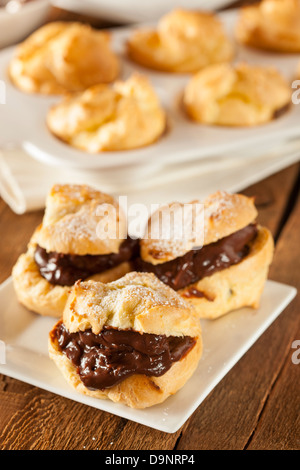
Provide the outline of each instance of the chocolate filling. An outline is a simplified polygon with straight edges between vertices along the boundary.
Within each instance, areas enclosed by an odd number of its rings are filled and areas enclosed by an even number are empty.
[[[96,335],[90,329],[83,332],[70,333],[61,321],[52,332],[52,341],[57,340],[60,349],[76,367],[81,380],[86,387],[92,390],[100,390],[108,388],[119,383],[128,377],[137,374],[143,374],[147,376],[161,376],[169,370],[174,362],[181,360],[196,345],[196,339],[187,336],[179,337],[141,333],[131,330],[119,330],[105,325],[100,333]]]
[[[240,262],[250,252],[249,244],[257,237],[258,230],[255,224],[250,224],[244,228],[214,243],[204,246],[200,249],[192,250],[182,256],[170,261],[156,265],[146,262],[139,258],[135,259],[135,270],[141,272],[152,272],[163,282],[171,287],[176,291],[196,282],[205,277],[213,274],[218,271],[222,270]]]
[[[138,247],[138,241],[127,237],[120,246],[119,252],[102,255],[81,255],[65,254],[54,252],[48,252],[43,248],[37,245],[34,256],[35,261],[39,269],[41,276],[45,278],[48,282],[55,285],[70,286],[74,284],[79,279],[83,280],[95,274],[101,273],[133,258],[136,254]]]

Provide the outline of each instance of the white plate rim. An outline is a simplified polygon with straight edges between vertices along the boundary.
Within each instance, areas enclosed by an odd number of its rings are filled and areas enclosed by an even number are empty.
[[[167,418],[159,421],[151,422],[147,419],[147,415],[151,408],[144,410],[134,410],[125,406],[114,403],[108,400],[99,400],[74,392],[61,376],[60,370],[56,370],[58,379],[61,383],[62,388],[58,390],[56,384],[46,383],[36,378],[30,377],[20,370],[7,369],[6,365],[0,365],[0,373],[63,397],[112,414],[164,432],[172,434],[179,430],[182,426],[208,395],[250,348],[284,310],[297,294],[297,288],[273,281],[268,280],[266,285],[273,289],[282,290],[282,297],[280,305],[276,306],[260,326],[260,328],[251,336],[228,362],[222,366],[222,372],[215,377],[192,404],[189,404],[188,410],[180,415],[176,420],[176,425],[172,419],[169,423]],[[10,277],[0,285],[0,298],[5,288],[12,288],[12,279]],[[168,400],[176,398],[176,395],[184,392],[179,392],[159,406],[158,412],[161,413],[161,408],[168,409]],[[33,351],[28,351],[29,357],[35,357],[38,355]],[[50,319],[54,323],[58,320]],[[187,383],[182,390],[186,387],[189,387]],[[238,314],[238,312],[233,312],[233,314]]]

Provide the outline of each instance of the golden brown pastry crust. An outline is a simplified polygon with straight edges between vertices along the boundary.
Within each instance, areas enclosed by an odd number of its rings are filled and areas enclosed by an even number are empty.
[[[99,255],[113,253],[118,253],[121,244],[127,236],[127,229],[125,217],[114,198],[106,194],[96,190],[86,185],[66,184],[55,184],[47,195],[45,214],[41,225],[35,234],[35,241],[49,252],[54,251],[59,253],[83,255],[89,254],[94,255]]]
[[[203,202],[199,201],[193,201],[186,205],[194,208],[190,214],[196,219],[200,220],[199,226],[203,233],[199,237],[202,241],[203,246],[213,243],[224,237],[228,236],[252,223],[256,219],[257,211],[253,199],[240,194],[233,194],[223,191],[219,191],[206,198]],[[160,223],[163,218],[164,209],[172,211],[173,206],[177,209],[185,208],[183,203],[173,203],[161,208],[150,217],[145,237],[140,241],[140,253],[143,260],[154,265],[167,262],[185,254],[196,246],[200,246],[195,243],[193,238],[181,240],[167,239],[157,239],[152,236],[152,229],[156,234],[155,224]],[[180,230],[178,218],[176,229]],[[196,229],[196,222],[191,228]],[[185,223],[186,219],[181,219],[181,222]],[[176,221],[176,214],[173,219]],[[162,213],[162,217],[158,216]],[[167,221],[171,219],[166,218]]]
[[[162,283],[152,274],[140,274],[133,272],[110,284],[104,284],[92,282],[76,283],[72,290],[63,315],[63,322],[69,331],[83,331],[90,328],[96,335],[100,332],[105,324],[122,329],[130,328],[141,333],[149,333],[179,336],[189,335],[197,339],[196,345],[182,360],[177,362],[161,377],[149,377],[142,375],[135,375],[126,379],[119,384],[104,390],[92,391],[86,388],[81,381],[76,369],[69,360],[60,350],[54,336],[50,332],[49,339],[49,354],[56,364],[68,382],[79,392],[97,398],[107,398],[115,402],[119,402],[134,408],[145,408],[162,402],[169,396],[175,393],[182,387],[195,371],[202,353],[202,344],[201,329],[199,321],[193,312],[193,308],[171,289]]]
[[[13,83],[24,92],[47,94],[62,94],[66,92],[77,92],[98,83],[110,83],[118,77],[120,68],[119,60],[110,48],[110,37],[108,33],[96,30],[87,25],[76,22],[52,22],[40,28],[18,46],[16,53],[9,66],[9,74]]]
[[[34,254],[37,244],[49,252],[82,255],[101,255],[113,253],[118,253],[121,244],[127,236],[127,228],[125,219],[116,201],[110,196],[85,185],[58,185],[53,186],[46,200],[46,208],[42,223],[34,232],[28,245],[27,252],[21,255],[13,268],[12,274],[15,290],[19,301],[29,309],[39,314],[60,317],[64,307],[70,290],[70,286],[53,285],[43,278],[34,259]],[[130,269],[129,263],[125,262],[114,268],[92,276],[91,279],[99,280],[103,282],[110,282],[127,273]],[[105,237],[99,233],[99,227],[107,230]]]
[[[299,0],[265,0],[252,6],[246,6],[241,9],[235,32],[236,37],[239,42],[257,48],[281,52],[300,52],[300,4]]]
[[[112,86],[100,85],[94,86],[79,94],[66,97],[63,101],[50,109],[47,116],[47,126],[54,135],[72,146],[91,153],[95,153],[103,151],[115,151],[132,149],[150,145],[162,136],[166,128],[166,115],[153,88],[146,77],[136,74],[125,81],[117,81]]]
[[[194,288],[203,293],[203,297],[189,297],[187,299],[195,308],[200,318],[215,319],[231,311],[244,307],[258,308],[262,292],[268,275],[269,267],[273,258],[274,244],[271,233],[265,228],[259,227],[258,236],[251,245],[249,254],[239,263],[205,278],[178,291],[184,298],[187,292]]]
[[[254,126],[269,122],[276,116],[276,112],[281,110],[289,105],[291,100],[291,94],[290,85],[277,70],[271,67],[262,67],[249,65],[245,63],[234,65],[225,64],[213,65],[196,74],[191,78],[184,91],[183,100],[183,106],[189,117],[193,120],[204,124],[224,126]]]
[[[210,13],[177,9],[162,17],[158,24],[156,30],[142,29],[135,31],[129,39],[127,45],[128,56],[134,61],[144,66],[149,68],[167,72],[182,73],[193,73],[210,64],[230,61],[234,54],[232,42],[227,38],[222,25],[217,16]]]

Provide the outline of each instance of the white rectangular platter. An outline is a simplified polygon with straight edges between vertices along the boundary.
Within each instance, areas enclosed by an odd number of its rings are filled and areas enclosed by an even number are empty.
[[[112,30],[112,47],[120,55],[122,66],[122,78],[128,78],[134,71],[148,76],[158,95],[168,115],[169,131],[154,144],[137,150],[100,153],[91,155],[71,147],[55,138],[46,127],[45,119],[51,104],[61,101],[59,97],[48,97],[36,95],[28,95],[19,91],[11,84],[7,74],[7,68],[16,48],[6,49],[0,52],[0,79],[5,83],[6,93],[6,105],[0,107],[0,147],[12,143],[20,146],[35,159],[47,164],[66,168],[93,169],[123,168],[132,166],[153,167],[198,160],[209,156],[222,155],[240,151],[242,160],[244,149],[255,149],[259,152],[262,145],[272,144],[300,135],[300,105],[292,104],[292,96],[295,91],[292,87],[292,83],[295,79],[297,66],[300,59],[300,54],[272,54],[236,45],[235,63],[243,61],[258,65],[272,65],[282,72],[291,84],[291,108],[286,114],[268,124],[250,128],[233,128],[201,125],[188,120],[181,108],[180,98],[190,76],[155,72],[138,66],[127,59],[125,52],[125,43],[134,26]],[[231,37],[238,16],[235,10],[219,15]]]
[[[65,381],[60,372],[49,358],[47,348],[48,334],[55,322],[53,318],[39,316],[23,308],[18,302],[15,295],[11,277],[0,286],[0,339],[5,345],[5,353],[0,365],[0,373],[14,378],[67,398],[167,433],[174,433],[180,428],[213,389],[286,307],[296,295],[296,288],[267,280],[258,311],[246,308],[228,314],[218,320],[202,322],[204,350],[198,368],[192,377],[180,391],[161,404],[144,410],[137,410],[106,400],[99,400],[76,393]]]

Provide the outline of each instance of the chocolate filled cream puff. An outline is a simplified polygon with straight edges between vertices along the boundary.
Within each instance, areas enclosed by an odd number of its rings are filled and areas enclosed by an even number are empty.
[[[194,75],[190,80],[183,93],[183,107],[187,114],[192,120],[203,124],[225,126],[250,126],[261,125],[279,117],[288,110],[291,102],[291,89],[289,84],[281,74],[273,67],[252,66],[243,62],[235,65],[221,64],[210,66]]]
[[[112,86],[100,84],[90,88],[81,93],[74,95],[70,95],[49,110],[47,117],[47,124],[49,129],[54,135],[72,146],[90,153],[95,153],[103,151],[115,151],[132,149],[142,147],[151,144],[161,137],[166,128],[166,115],[152,86],[147,78],[137,74],[124,81],[116,81]]]
[[[261,295],[268,273],[269,266],[272,260],[274,245],[271,233],[265,228],[256,223],[257,212],[253,199],[239,194],[231,194],[221,191],[210,196],[202,203],[194,201],[187,206],[196,208],[193,217],[199,220],[198,230],[202,230],[202,240],[199,232],[199,239],[187,236],[187,231],[183,238],[179,238],[176,233],[181,237],[183,232],[177,231],[181,221],[177,218],[176,231],[171,233],[174,238],[154,238],[158,232],[155,227],[158,223],[163,225],[165,219],[161,208],[150,217],[145,236],[140,242],[140,253],[135,262],[135,270],[141,272],[152,272],[161,280],[176,291],[194,306],[200,318],[217,318],[230,311],[243,307],[258,308]],[[168,207],[172,211],[172,203]]]
[[[259,3],[241,8],[237,24],[235,30],[236,39],[243,44],[253,47],[278,52],[290,53],[300,52],[300,0],[263,0]]]
[[[192,11],[181,9],[177,9],[162,17],[159,22],[156,29],[149,29],[141,28],[136,30],[130,37],[127,43],[127,51],[130,58],[135,62],[146,67],[166,72],[181,73],[193,73],[211,64],[231,61],[234,55],[234,51],[232,43],[228,38],[221,22],[216,15],[206,12]]]
[[[12,271],[12,276],[16,294],[21,304],[36,313],[57,317],[61,317],[71,286],[79,279],[98,279],[104,282],[109,282],[123,276],[130,268],[130,261],[135,248],[136,242],[127,237],[126,229],[126,222],[116,201],[110,196],[83,185],[54,185],[47,198],[45,212],[42,223],[35,231],[28,245],[27,252],[19,257]]]
[[[61,319],[57,323],[49,334],[49,354],[67,381],[80,393],[101,399],[107,399],[124,404],[133,408],[145,408],[162,402],[181,388],[194,373],[202,353],[202,343],[200,323],[191,306],[174,291],[156,278],[153,274],[132,272],[117,280],[106,284],[94,281],[76,282],[72,289]]]
[[[112,82],[118,77],[120,69],[119,59],[111,49],[109,33],[94,29],[87,25],[76,22],[51,22],[37,30],[18,46],[15,54],[9,66],[9,75],[15,86],[27,93],[58,94],[81,91],[95,84]]]

